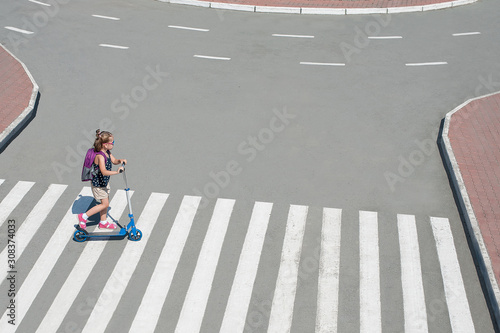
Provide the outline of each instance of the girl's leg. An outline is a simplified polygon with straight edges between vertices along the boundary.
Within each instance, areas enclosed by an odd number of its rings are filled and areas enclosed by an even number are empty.
[[[116,225],[108,222],[107,219],[107,209],[100,211],[100,219],[99,228],[114,229],[116,228]],[[102,204],[105,205],[109,206],[109,198],[105,198],[107,199],[102,199]]]
[[[78,219],[80,228],[85,229],[86,227],[87,219],[97,213],[100,213],[100,221],[105,221],[107,217],[107,213],[109,205],[109,189],[110,191],[109,184],[105,190],[106,194],[105,198],[100,200],[101,203],[89,209],[86,213],[78,214]],[[92,187],[92,191],[95,199],[96,198],[103,196],[102,189],[97,187]]]
[[[101,218],[104,213],[106,217],[107,214],[107,212],[109,205],[109,199],[107,198],[101,200],[101,204],[95,206],[88,210],[86,213],[87,216],[90,217],[97,213],[101,213]]]
[[[109,198],[106,198],[101,200],[101,204],[105,206],[107,208],[100,211],[100,221],[102,222],[107,220],[107,216],[109,204]]]

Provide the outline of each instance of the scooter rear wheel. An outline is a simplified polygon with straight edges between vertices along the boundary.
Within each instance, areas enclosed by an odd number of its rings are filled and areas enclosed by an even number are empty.
[[[86,231],[79,230],[75,231],[73,239],[77,242],[85,242],[88,237],[88,232]]]
[[[136,231],[135,235],[133,235],[130,233],[129,232],[128,238],[129,240],[134,241],[139,241],[142,237],[142,232],[138,229],[136,229]]]

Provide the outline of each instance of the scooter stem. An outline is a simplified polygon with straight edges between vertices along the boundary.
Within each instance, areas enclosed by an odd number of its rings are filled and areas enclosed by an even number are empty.
[[[133,215],[131,202],[129,193],[130,189],[128,186],[127,181],[125,169],[124,165],[126,164],[122,163],[123,171],[122,171],[126,188],[125,187],[126,194],[129,210],[129,215],[132,219],[133,217]]]

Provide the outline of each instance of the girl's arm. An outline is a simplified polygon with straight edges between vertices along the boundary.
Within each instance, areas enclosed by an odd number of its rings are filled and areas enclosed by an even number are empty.
[[[122,164],[123,163],[127,164],[127,163],[126,159],[117,159],[110,153],[109,153],[111,160],[114,165]]]
[[[121,172],[119,172],[121,168],[118,169],[118,171],[108,171],[105,166],[105,160],[103,156],[101,155],[97,155],[96,158],[96,163],[99,167],[99,169],[104,176],[109,176],[118,174]]]

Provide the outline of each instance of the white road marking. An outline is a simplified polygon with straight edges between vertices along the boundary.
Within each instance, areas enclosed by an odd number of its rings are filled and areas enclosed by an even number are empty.
[[[345,66],[345,63],[327,63],[309,62],[300,62],[301,65],[309,65],[326,66]]]
[[[203,55],[194,55],[195,58],[214,59],[212,60],[229,60],[232,58],[224,57],[207,56]]]
[[[5,26],[5,28],[12,31],[19,32],[25,34],[33,34],[34,32],[29,31],[13,27],[9,26]]]
[[[281,255],[281,259],[272,305],[269,321],[268,333],[285,333],[290,332],[293,316],[293,310],[297,286],[299,264],[301,255],[303,239],[308,211],[308,206],[291,205],[290,207],[283,246]]]
[[[263,246],[273,204],[272,203],[256,202],[252,214],[247,233],[241,253],[227,305],[220,331],[222,333],[240,333],[244,331],[246,318],[249,306]]]
[[[311,35],[297,35],[281,34],[272,34],[272,36],[277,37],[281,37],[298,38],[309,38],[311,39],[315,37]]]
[[[381,322],[380,277],[379,256],[378,221],[377,212],[359,211],[359,233],[360,255],[360,333],[379,333],[382,331]]]
[[[53,332],[57,331],[80,291],[101,255],[107,243],[102,241],[87,242],[84,249],[80,255],[77,262],[63,284],[38,328],[36,333]],[[127,205],[126,195],[124,190],[118,190],[112,199],[110,205],[115,218],[119,219]]]
[[[0,228],[5,221],[9,218],[9,216],[21,201],[23,198],[32,187],[35,183],[34,182],[18,181],[12,189],[4,198],[0,204]]]
[[[449,64],[446,62],[428,62],[424,63],[407,63],[406,66],[427,66],[440,65],[444,65]]]
[[[337,332],[339,283],[340,263],[341,222],[342,209],[323,208],[323,223],[321,235],[321,249],[319,265],[319,272],[317,302],[316,333],[324,333]]]
[[[210,30],[208,29],[197,28],[182,26],[170,25],[167,27],[172,28],[185,30],[198,31],[203,32],[207,32]]]
[[[47,6],[51,6],[51,5],[46,3],[34,0],[29,0],[30,2],[35,3],[41,5]]]
[[[120,18],[107,16],[99,15],[95,14],[91,16],[93,16],[93,17],[105,19],[112,20],[120,20]]]
[[[129,331],[131,333],[139,332],[143,333],[154,332],[169,290],[183,250],[185,246],[193,221],[202,197],[190,196],[185,196],[182,202],[166,242],[161,253],[138,310],[133,321]]]
[[[453,238],[448,219],[431,217],[430,219],[438,254],[441,270],[451,326],[453,332],[476,332],[473,323],[459,264]]]
[[[225,237],[232,212],[235,200],[225,199],[218,199],[198,258],[196,266],[180,315],[175,331],[176,333],[193,332],[200,332],[202,322],[206,308],[215,273],[223,243]]]
[[[16,304],[24,304],[17,309],[16,318],[16,325],[9,324],[7,320],[0,321],[0,332],[7,333],[16,331],[48,277],[71,237],[74,230],[74,225],[77,221],[76,216],[72,211],[85,211],[93,201],[92,193],[90,187],[84,187],[75,200],[75,204],[70,207],[47,243],[44,249],[31,269],[16,295]],[[3,317],[5,318],[9,310],[7,309]]]
[[[47,217],[51,210],[67,187],[67,185],[63,185],[51,184],[48,189],[41,198],[25,220],[18,229],[15,235],[16,253],[16,260],[19,260],[26,247],[36,233]],[[0,255],[0,262],[7,263],[7,255],[8,249],[6,246]],[[6,277],[0,274],[0,280],[2,280]],[[6,270],[3,274],[7,274]]]
[[[382,39],[380,40],[389,39],[400,39],[404,38],[401,36],[368,36],[368,39]]]
[[[453,36],[462,36],[477,35],[481,34],[481,32],[468,32],[464,33],[455,33],[451,35]]]
[[[424,333],[428,332],[427,316],[421,269],[419,245],[415,217],[416,216],[399,214],[397,216],[400,251],[401,273],[403,296],[405,332],[420,333]]]
[[[141,240],[136,242],[129,240],[116,264],[112,273],[100,295],[86,324],[81,333],[101,333],[105,331],[119,303],[143,253],[154,226],[169,195],[160,193],[152,193],[149,198],[138,220],[137,226],[141,231],[143,236]]]
[[[109,44],[99,44],[99,46],[104,47],[112,48],[121,49],[127,49],[130,47],[124,46],[115,45]]]

